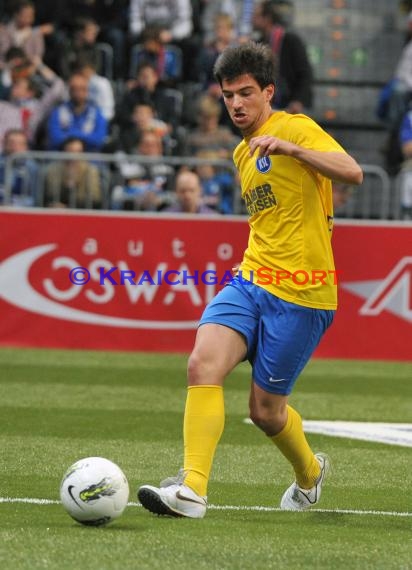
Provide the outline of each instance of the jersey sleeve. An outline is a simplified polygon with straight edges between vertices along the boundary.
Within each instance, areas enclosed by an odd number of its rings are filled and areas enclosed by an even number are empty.
[[[330,135],[325,131],[314,121],[310,118],[304,115],[290,115],[287,127],[288,133],[288,140],[293,143],[308,149],[327,152],[339,152],[346,153],[342,146]]]

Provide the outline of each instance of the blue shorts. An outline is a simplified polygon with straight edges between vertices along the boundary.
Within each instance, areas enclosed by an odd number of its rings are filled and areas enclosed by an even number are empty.
[[[206,308],[200,321],[200,326],[207,323],[222,324],[239,332],[246,338],[247,348],[247,358],[252,365],[253,381],[264,390],[271,393],[286,395],[290,393],[297,378],[319,343],[322,336],[333,320],[334,311],[306,307],[282,300],[264,289],[246,280],[236,277],[221,290]]]

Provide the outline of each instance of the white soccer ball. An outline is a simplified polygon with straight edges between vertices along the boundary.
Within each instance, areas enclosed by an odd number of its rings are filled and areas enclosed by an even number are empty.
[[[60,496],[63,506],[70,516],[78,522],[85,525],[96,526],[104,525],[119,517],[126,507],[129,495],[129,487],[127,479],[121,469],[114,463],[107,459],[99,457],[88,457],[80,460],[70,466],[63,477],[60,488]]]

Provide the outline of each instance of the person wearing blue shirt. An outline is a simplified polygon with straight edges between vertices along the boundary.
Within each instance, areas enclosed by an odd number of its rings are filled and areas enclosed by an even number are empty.
[[[13,161],[12,176],[9,182],[10,186],[8,195],[6,195],[5,184],[7,158],[18,153],[26,153],[29,149],[27,134],[21,129],[10,129],[5,133],[3,151],[0,155],[0,204],[8,206],[32,206],[36,205],[38,191],[39,175],[39,168],[36,162],[29,158],[21,157]]]
[[[400,215],[402,219],[411,220],[412,218],[412,110],[410,110],[403,116],[399,131],[399,142],[403,160],[400,173],[399,182]]]
[[[99,152],[103,146],[107,137],[108,123],[104,117],[100,108],[89,100],[88,79],[78,73],[73,73],[69,79],[68,83],[69,91],[69,100],[55,107],[50,116],[48,122],[48,145],[51,150],[58,150],[68,138],[80,138],[84,143],[86,152]]]

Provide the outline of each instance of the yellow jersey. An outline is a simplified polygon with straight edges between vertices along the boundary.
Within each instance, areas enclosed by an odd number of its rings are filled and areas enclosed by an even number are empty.
[[[261,128],[245,139],[236,147],[233,158],[240,175],[242,194],[249,216],[250,235],[247,248],[239,270],[242,277],[253,282],[286,301],[313,308],[337,309],[337,281],[331,244],[331,237],[333,225],[332,182],[305,163],[286,155],[273,155],[257,158],[257,152],[250,158],[248,143],[251,137],[269,135],[283,139],[308,149],[323,151],[345,152],[343,148],[315,122],[305,115],[292,115],[281,111],[274,112]]]

